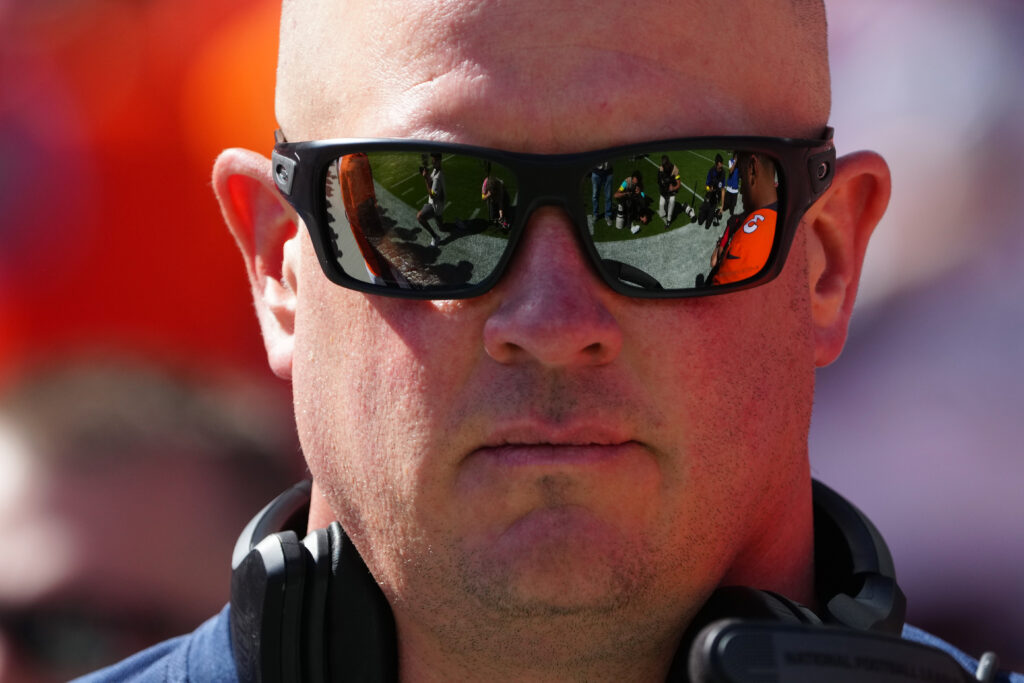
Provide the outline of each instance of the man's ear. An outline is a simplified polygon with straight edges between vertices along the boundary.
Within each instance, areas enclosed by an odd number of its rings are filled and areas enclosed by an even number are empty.
[[[815,360],[818,367],[828,365],[838,356],[845,342],[868,241],[887,206],[891,187],[889,170],[884,160],[874,152],[858,152],[838,159],[832,186],[807,212],[803,220],[807,232],[808,266],[813,325],[815,330]]]
[[[280,377],[290,380],[294,335],[294,322],[297,285],[295,275],[294,248],[285,247],[296,235],[297,216],[278,191],[271,175],[271,161],[259,154],[243,149],[229,149],[220,154],[213,169],[213,184],[224,218],[242,253],[250,283],[271,369]]]

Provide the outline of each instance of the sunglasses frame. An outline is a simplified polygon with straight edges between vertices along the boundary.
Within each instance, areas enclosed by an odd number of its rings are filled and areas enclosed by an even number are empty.
[[[836,155],[832,140],[833,128],[826,127],[820,139],[737,136],[694,137],[635,143],[595,151],[551,155],[520,153],[461,144],[411,139],[335,139],[286,143],[280,130],[275,133],[276,142],[272,155],[272,174],[278,189],[306,224],[320,265],[328,279],[342,287],[366,293],[409,299],[440,300],[471,298],[485,294],[499,282],[524,233],[531,213],[544,206],[560,207],[568,214],[580,235],[580,241],[597,276],[618,294],[640,298],[687,298],[722,294],[752,288],[769,282],[780,274],[802,215],[830,186],[834,173]],[[780,191],[780,214],[776,226],[777,236],[767,263],[755,276],[736,283],[689,289],[648,290],[629,285],[605,272],[588,228],[584,202],[578,200],[581,182],[596,164],[610,159],[646,153],[694,150],[718,149],[767,154],[776,160]],[[528,204],[518,203],[507,246],[492,273],[478,283],[455,290],[389,288],[361,281],[345,273],[332,252],[325,193],[328,166],[345,154],[383,151],[422,154],[461,154],[502,165],[515,175],[520,197],[528,198]]]

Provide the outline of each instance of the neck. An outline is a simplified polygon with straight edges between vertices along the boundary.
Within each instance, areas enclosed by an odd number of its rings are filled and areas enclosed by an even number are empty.
[[[307,531],[325,528],[335,520],[336,516],[323,496],[316,480],[313,480],[311,489],[309,510],[307,524]],[[345,530],[350,533],[350,529]]]
[[[814,569],[814,531],[813,508],[808,478],[807,495],[800,497],[789,497],[774,506],[765,501],[763,507],[767,524],[754,527],[743,552],[736,557],[720,584],[724,586],[745,586],[778,593],[815,610]]]

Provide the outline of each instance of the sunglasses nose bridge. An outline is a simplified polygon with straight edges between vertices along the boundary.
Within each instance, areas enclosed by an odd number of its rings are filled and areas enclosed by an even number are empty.
[[[580,252],[580,258],[592,268],[600,279],[605,279],[601,269],[600,260],[594,249],[586,217],[586,207],[583,193],[584,181],[584,171],[571,168],[548,168],[538,171],[534,171],[520,175],[520,195],[517,210],[521,233],[515,251],[522,249],[522,241],[528,238],[529,227],[537,211],[543,209],[554,209],[561,212],[565,227],[569,229]],[[550,212],[546,212],[545,220],[551,220]],[[589,184],[589,175],[586,179]]]
[[[576,169],[563,166],[532,166],[522,169],[520,176],[520,196],[518,202],[522,225],[527,225],[535,211],[542,208],[557,208],[563,211],[578,230],[586,230],[583,198],[581,194],[582,174]]]

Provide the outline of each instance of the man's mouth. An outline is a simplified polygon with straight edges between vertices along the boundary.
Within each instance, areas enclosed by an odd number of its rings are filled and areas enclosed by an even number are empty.
[[[581,464],[614,458],[637,446],[636,442],[627,441],[622,443],[608,444],[518,443],[512,443],[496,447],[487,447],[477,450],[475,454],[492,458],[503,464],[512,466],[523,465],[566,464]]]
[[[497,430],[471,455],[490,458],[505,465],[530,465],[583,463],[614,458],[640,446],[639,442],[631,438],[624,430],[588,421],[562,427],[542,424],[520,424]]]

